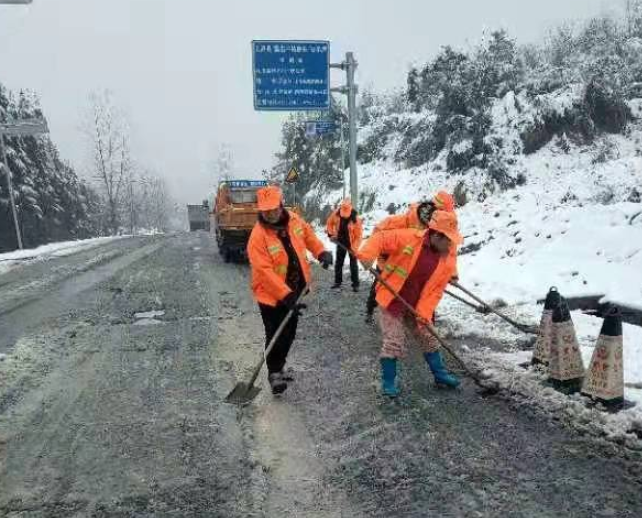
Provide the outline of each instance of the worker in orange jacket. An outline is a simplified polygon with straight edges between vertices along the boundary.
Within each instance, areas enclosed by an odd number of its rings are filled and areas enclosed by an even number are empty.
[[[310,268],[305,251],[310,251],[319,261],[325,270],[334,263],[332,254],[326,250],[310,226],[299,215],[284,209],[281,190],[273,185],[257,190],[257,196],[259,215],[251,234],[247,247],[248,256],[251,267],[251,284],[254,297],[258,303],[266,334],[266,346],[272,339],[276,331],[289,312],[294,312],[266,359],[269,383],[274,394],[280,394],[287,389],[287,382],[291,380],[291,374],[284,369],[288,353],[296,335],[299,312],[306,306],[297,302],[301,294],[307,289],[310,282]]]
[[[454,212],[455,208],[454,198],[448,193],[444,191],[439,191],[430,201],[412,204],[406,213],[399,215],[393,215],[386,218],[375,226],[373,233],[388,230],[408,229],[407,228],[422,230],[426,229],[435,211],[440,210],[444,210],[450,212]],[[376,293],[377,281],[375,280],[372,285],[366,305],[366,323],[373,323],[373,319],[374,311],[377,305],[376,298]],[[386,258],[383,257],[378,259],[377,270],[380,273]],[[456,261],[457,251],[457,246],[451,248],[451,253]],[[456,271],[454,276],[455,280],[459,279]]]
[[[446,288],[456,271],[456,262],[449,251],[462,242],[455,213],[441,210],[434,213],[427,230],[405,229],[378,232],[364,243],[357,254],[366,267],[371,267],[375,260],[383,255],[388,256],[381,277],[426,321],[431,323],[435,309],[440,301]],[[422,323],[415,320],[415,318],[387,287],[377,285],[377,302],[381,308],[379,321],[383,338],[383,344],[380,356],[382,375],[382,391],[385,396],[396,397],[399,391],[395,383],[397,360],[406,355],[405,329],[409,328],[419,340],[426,360],[437,384],[453,388],[459,385],[459,380],[445,368],[439,349],[439,344]]]
[[[329,217],[326,224],[326,232],[331,241],[338,243],[336,252],[335,271],[335,282],[332,288],[337,289],[341,287],[343,276],[343,267],[347,253],[346,249],[357,251],[361,245],[363,230],[363,222],[352,205],[350,199],[344,199],[337,210],[333,211]],[[359,271],[357,259],[353,255],[349,255],[351,279],[353,291],[357,292],[359,288]]]

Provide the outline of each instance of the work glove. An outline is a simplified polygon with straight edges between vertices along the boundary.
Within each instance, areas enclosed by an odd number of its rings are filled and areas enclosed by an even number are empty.
[[[307,305],[303,303],[297,302],[299,294],[292,292],[279,302],[279,304],[285,307],[290,311],[294,311],[296,315],[301,316],[303,309],[307,309]]]
[[[369,271],[370,270],[373,268],[375,261],[373,260],[370,261],[366,260],[362,260],[360,261],[364,269]]]
[[[322,267],[326,270],[332,265],[333,265],[333,257],[331,253],[327,251],[323,251],[319,256],[318,259]]]

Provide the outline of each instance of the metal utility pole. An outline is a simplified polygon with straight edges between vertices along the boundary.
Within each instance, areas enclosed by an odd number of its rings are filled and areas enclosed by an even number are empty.
[[[23,246],[22,238],[15,201],[11,176],[5,149],[5,143],[4,139],[5,135],[10,136],[33,136],[48,133],[48,128],[45,120],[23,120],[21,121],[15,121],[8,123],[0,124],[0,152],[6,175],[10,201],[13,217],[18,248],[22,250]]]
[[[348,105],[349,133],[349,152],[350,174],[350,191],[352,202],[355,207],[359,207],[357,169],[357,121],[356,98],[358,91],[358,85],[355,84],[355,74],[358,64],[352,52],[347,52],[346,57],[344,62],[337,64],[330,64],[330,67],[340,69],[346,72],[347,81],[345,86],[330,89],[331,91],[341,93],[347,95]]]
[[[342,119],[340,122],[340,135],[341,157],[341,171],[342,175],[343,193],[343,199],[345,199],[346,195],[345,167],[345,153],[344,130],[344,125]]]
[[[357,86],[355,83],[355,73],[357,65],[352,52],[347,52],[346,57],[347,67],[346,72],[347,76],[348,96],[349,130],[350,153],[349,157],[350,163],[350,187],[352,202],[356,208],[359,206],[357,173],[357,166],[356,162],[357,156],[357,131],[356,120],[357,116],[356,107],[356,102]]]
[[[133,199],[134,194],[133,187],[134,181],[131,177],[130,180],[129,188],[130,206],[130,233],[133,238],[134,235],[134,197]]]
[[[23,250],[23,245],[16,206],[12,183],[11,175],[5,150],[4,135],[0,130],[0,152],[2,156],[2,161],[5,171],[10,203],[14,224],[17,243],[20,250]]]

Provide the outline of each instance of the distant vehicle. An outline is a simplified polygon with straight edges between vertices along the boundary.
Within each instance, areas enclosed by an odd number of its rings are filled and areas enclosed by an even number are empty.
[[[220,182],[218,187],[213,210],[210,214],[211,232],[215,235],[219,251],[225,261],[239,260],[245,257],[245,250],[251,232],[257,220],[258,211],[256,191],[269,184],[262,180],[230,180]]]
[[[204,199],[202,205],[187,205],[188,213],[189,227],[190,231],[203,230],[210,231],[209,208],[208,201]]]

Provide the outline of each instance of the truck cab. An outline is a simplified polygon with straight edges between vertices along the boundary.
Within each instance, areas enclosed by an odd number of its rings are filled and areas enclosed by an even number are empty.
[[[228,180],[219,183],[215,197],[212,211],[210,215],[210,228],[217,241],[219,252],[227,263],[244,258],[246,248],[250,234],[257,220],[258,211],[256,190],[269,185],[265,180]]]

